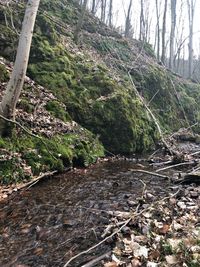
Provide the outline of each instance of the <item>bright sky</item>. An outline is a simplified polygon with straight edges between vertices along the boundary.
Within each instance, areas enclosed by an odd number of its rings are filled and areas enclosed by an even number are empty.
[[[183,39],[188,37],[188,17],[187,4],[187,0],[177,0],[177,28],[176,30],[177,34],[177,38],[176,42],[180,41],[180,36],[183,31]],[[114,12],[114,26],[121,27],[119,26],[124,25],[125,18],[125,13],[128,7],[130,0],[113,0]],[[200,0],[196,0],[195,18],[194,23],[194,51],[195,55],[200,55],[200,24],[199,20],[200,10]],[[151,22],[150,33],[150,37],[149,41],[153,46],[155,42],[156,24],[157,22],[156,17],[155,0],[144,0],[144,4],[148,6],[149,2],[149,15],[148,17]],[[132,15],[132,23],[134,30],[134,38],[138,39],[139,33],[139,28],[140,6],[140,0],[133,0]],[[170,0],[168,0],[168,10],[167,21],[168,19],[167,28],[167,37],[169,40],[170,30]],[[185,52],[187,55],[188,43],[188,38],[185,42]],[[162,6],[161,10],[163,10],[164,0],[158,0]],[[181,14],[181,2],[183,2],[182,17]],[[161,12],[161,21],[163,16]],[[162,28],[162,24],[161,22],[160,28]]]

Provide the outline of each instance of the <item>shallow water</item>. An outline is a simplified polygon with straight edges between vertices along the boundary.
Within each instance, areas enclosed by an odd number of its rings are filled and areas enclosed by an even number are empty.
[[[0,267],[14,267],[21,264],[33,267],[59,267],[64,265],[68,259],[80,252],[90,247],[101,240],[101,235],[106,226],[110,223],[110,216],[104,211],[115,211],[113,210],[127,211],[134,207],[134,199],[141,197],[144,185],[141,180],[147,185],[147,190],[156,195],[165,195],[168,185],[168,181],[162,179],[139,173],[132,173],[129,169],[138,167],[132,161],[117,160],[119,161],[99,163],[86,171],[82,170],[69,172],[43,181],[28,190],[22,192],[18,192],[13,195],[4,203],[0,203]],[[110,250],[109,242],[89,254],[85,257],[80,257],[69,266],[77,267],[88,261],[94,257]]]

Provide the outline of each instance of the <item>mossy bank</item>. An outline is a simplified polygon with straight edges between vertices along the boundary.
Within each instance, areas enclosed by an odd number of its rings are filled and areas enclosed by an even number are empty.
[[[56,96],[57,100],[65,104],[66,109],[60,112],[57,108],[56,102],[48,103],[47,108],[52,115],[60,118],[65,121],[74,120],[97,136],[109,152],[128,154],[145,151],[154,147],[159,137],[154,123],[135,93],[136,88],[157,117],[164,132],[168,132],[196,123],[199,119],[199,107],[196,100],[199,96],[199,85],[187,82],[166,70],[156,62],[153,51],[150,45],[146,43],[141,43],[135,40],[126,40],[115,31],[110,29],[88,13],[81,32],[78,46],[73,42],[74,29],[81,11],[76,1],[58,0],[51,2],[43,0],[37,18],[34,36],[32,44],[28,73],[31,78],[49,89]],[[0,8],[0,23],[1,27],[0,44],[0,55],[10,60],[14,58],[18,36],[12,27],[9,18],[9,11],[7,10],[8,25],[5,24],[4,15],[5,9]],[[24,8],[23,1],[15,7],[13,15],[15,26],[19,30]]]
[[[75,166],[84,167],[96,162],[97,159],[104,156],[104,149],[97,136],[92,133],[71,120],[67,115],[65,106],[52,94],[46,89],[36,84],[31,80],[27,79],[25,83],[23,91],[16,110],[17,121],[21,123],[22,127],[11,123],[12,133],[10,136],[0,138],[0,183],[18,182],[46,172],[56,170],[60,173],[67,168]],[[0,81],[1,89],[5,89],[6,84],[8,80],[9,74],[8,68],[5,62],[0,62]],[[5,90],[1,90],[0,95]]]

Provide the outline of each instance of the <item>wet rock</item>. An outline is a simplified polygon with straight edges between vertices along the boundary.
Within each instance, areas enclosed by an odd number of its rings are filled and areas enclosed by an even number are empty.
[[[127,200],[128,205],[132,207],[135,206],[139,205],[138,204],[138,202],[136,201],[131,200]]]
[[[186,207],[187,207],[185,203],[181,201],[180,200],[177,204],[177,206],[181,208],[182,209],[186,209]]]
[[[122,229],[122,233],[126,234],[130,234],[131,232],[130,228],[126,226],[127,227],[125,227]]]

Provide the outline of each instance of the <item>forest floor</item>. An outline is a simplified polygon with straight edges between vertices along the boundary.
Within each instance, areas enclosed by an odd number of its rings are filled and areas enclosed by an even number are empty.
[[[4,196],[0,203],[0,226],[1,231],[0,248],[0,259],[1,266],[27,267],[31,266],[77,266],[88,267],[95,266],[114,267],[118,266],[135,267],[141,266],[154,267],[158,266],[195,267],[200,266],[200,181],[198,172],[200,159],[199,155],[200,145],[192,142],[193,136],[184,129],[169,139],[171,144],[177,152],[177,156],[172,156],[159,150],[147,159],[131,159],[125,158],[105,159],[87,169],[75,169],[65,174],[41,181],[34,185],[20,190],[13,186],[6,190],[17,191],[10,194],[3,192]]]

